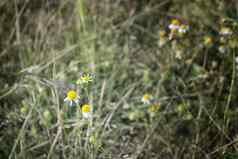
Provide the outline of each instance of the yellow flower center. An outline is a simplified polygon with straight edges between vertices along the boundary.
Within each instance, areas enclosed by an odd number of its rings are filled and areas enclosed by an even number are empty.
[[[72,90],[70,90],[69,92],[68,90],[67,97],[67,98],[71,100],[75,100],[77,98],[77,94],[76,91]]]
[[[90,79],[90,77],[88,76],[82,76],[81,79],[83,81],[89,81]]]
[[[149,94],[145,94],[143,97],[144,100],[149,100],[150,96]]]
[[[179,25],[180,23],[178,19],[172,19],[171,24],[175,25]]]
[[[82,111],[83,113],[87,113],[91,111],[90,105],[86,104],[85,103],[82,107]]]

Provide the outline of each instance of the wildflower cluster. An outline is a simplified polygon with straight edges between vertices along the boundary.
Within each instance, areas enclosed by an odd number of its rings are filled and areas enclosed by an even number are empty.
[[[156,101],[154,97],[152,97],[154,96],[148,93],[146,93],[142,96],[141,101],[142,103],[148,106],[147,111],[152,115],[156,114],[154,113],[158,111],[160,107],[160,103]]]
[[[181,20],[176,19],[172,19],[171,22],[168,27],[170,29],[170,33],[169,38],[171,40],[177,36],[175,35],[184,35],[189,29],[189,25],[185,23],[180,21]]]
[[[227,44],[229,39],[232,34],[232,30],[228,27],[226,27],[222,26],[219,33],[220,35],[219,43],[219,47],[218,49],[221,53],[225,53],[227,50]]]
[[[176,18],[172,19],[170,24],[168,26],[169,31],[168,36],[167,38],[166,31],[168,29],[161,29],[159,32],[159,42],[158,44],[161,48],[167,41],[171,40],[175,40],[178,37],[182,37],[188,32],[190,27],[189,26],[187,23],[187,22],[180,20]]]
[[[191,55],[189,53],[191,49],[187,49],[192,45],[189,45],[187,36],[185,36],[188,31],[190,31],[190,26],[186,20],[181,18],[173,18],[167,27],[168,29],[161,27],[161,28],[158,33],[159,36],[158,41],[158,46],[162,48],[166,43],[170,44],[172,49],[174,53],[174,57],[177,59],[181,60]],[[213,30],[213,32],[206,34],[200,39],[201,43],[199,44],[200,48],[204,48],[215,49],[219,51],[219,52],[223,54],[227,52],[228,52],[228,48],[233,48],[237,46],[237,41],[234,33],[233,28],[235,28],[233,24],[226,24],[223,21],[220,25],[219,30]],[[194,37],[198,37],[200,38],[199,34],[195,35],[194,36]],[[208,56],[207,54],[205,60]]]
[[[71,107],[74,106],[78,106],[80,102],[80,96],[78,91],[76,90],[69,90],[67,93],[65,98],[64,101],[65,102],[71,106]],[[87,104],[83,104],[80,108],[83,116],[84,118],[88,118],[92,117],[93,109],[91,105]],[[77,86],[78,85],[88,84],[88,83],[93,81],[93,80],[92,76],[88,74],[85,74],[81,76],[80,77],[76,82]]]
[[[229,41],[230,40],[233,33],[233,32],[230,27],[229,27],[222,25],[221,24],[220,30],[218,32],[219,39],[217,40],[219,45],[218,46],[218,51],[223,54],[226,52],[227,52],[228,45]],[[211,35],[208,35],[204,36],[204,38],[203,43],[205,47],[210,47],[214,45],[215,43],[214,37],[211,36]]]

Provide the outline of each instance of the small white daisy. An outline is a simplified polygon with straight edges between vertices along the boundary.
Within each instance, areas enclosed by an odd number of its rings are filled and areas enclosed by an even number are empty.
[[[179,20],[176,19],[172,19],[172,20],[169,26],[168,26],[170,30],[176,30],[180,28],[180,24]]]
[[[65,102],[69,102],[69,105],[72,106],[74,105],[72,104],[78,104],[79,102],[80,97],[75,90],[70,90],[67,92],[67,96],[64,100]]]
[[[224,36],[228,36],[232,34],[232,30],[230,28],[226,27],[222,27],[220,31],[220,34]]]
[[[179,26],[178,31],[180,33],[184,34],[189,30],[189,26],[185,24],[183,24]]]
[[[146,93],[146,95],[145,93],[141,99],[141,101],[145,104],[151,104],[154,98],[153,97],[151,94]]]
[[[81,109],[83,117],[85,118],[89,118],[92,117],[93,112],[93,108],[88,104],[84,104]]]
[[[226,48],[224,44],[221,44],[218,49],[222,54],[226,52]]]

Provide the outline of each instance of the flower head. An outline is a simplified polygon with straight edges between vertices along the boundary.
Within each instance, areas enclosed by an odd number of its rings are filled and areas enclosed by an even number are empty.
[[[64,100],[65,102],[69,102],[70,107],[71,106],[75,103],[76,104],[78,104],[80,96],[79,98],[79,96],[75,90],[69,90],[67,93],[67,95],[65,99]]]
[[[220,34],[224,36],[227,36],[232,34],[232,30],[228,27],[222,27],[220,31]]]
[[[89,74],[85,74],[83,75],[78,79],[76,83],[79,85],[80,84],[85,84],[86,82],[86,84],[93,81],[93,79],[91,75]]]
[[[168,26],[171,31],[173,31],[179,29],[180,25],[180,21],[177,19],[172,19],[172,20],[169,26]]]
[[[178,32],[182,34],[185,34],[189,29],[189,25],[185,24],[181,24],[178,29]]]
[[[226,48],[224,44],[220,44],[218,48],[218,49],[221,53],[225,53],[226,52]]]
[[[81,109],[83,117],[86,118],[90,118],[92,115],[93,110],[91,106],[88,104],[84,104]]]
[[[152,95],[148,93],[145,93],[142,98],[141,101],[145,104],[151,104],[151,103],[153,100],[154,99]]]
[[[171,40],[175,38],[177,33],[179,33],[181,35],[185,34],[189,29],[189,25],[180,21],[177,19],[172,19],[172,20],[168,27],[170,29],[170,33],[169,38]]]

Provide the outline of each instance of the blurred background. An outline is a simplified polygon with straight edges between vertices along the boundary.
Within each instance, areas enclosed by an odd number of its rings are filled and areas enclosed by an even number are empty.
[[[238,0],[193,0],[65,0],[0,0],[0,7],[0,144],[0,158],[37,159],[49,158],[90,159],[190,159],[238,159],[238,109],[237,80],[238,58]],[[75,90],[80,96],[80,102],[76,105],[70,107],[64,100],[69,90]],[[89,119],[84,119],[81,108],[85,104],[89,104],[93,109],[93,116]],[[83,84],[77,82],[86,74],[93,79]]]

